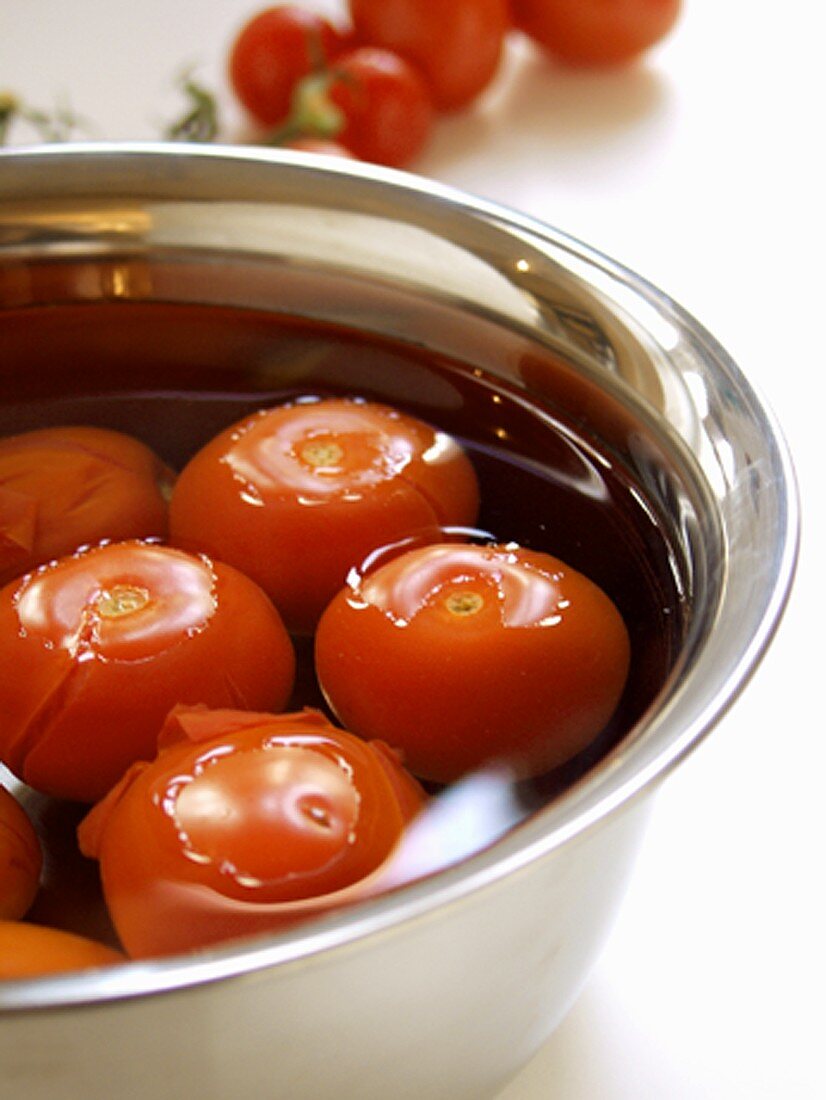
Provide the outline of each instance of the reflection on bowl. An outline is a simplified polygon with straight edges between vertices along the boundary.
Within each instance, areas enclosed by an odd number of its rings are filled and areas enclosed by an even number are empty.
[[[6,154],[0,179],[0,435],[52,424],[82,423],[136,433],[176,469],[212,435],[254,409],[297,394],[359,395],[399,406],[463,440],[477,469],[484,504],[478,525],[496,538],[549,550],[596,580],[619,605],[632,639],[632,670],[618,711],[596,743],[570,763],[540,778],[513,784],[498,771],[470,777],[435,800],[391,892],[294,928],[198,953],[0,986],[2,1095],[107,1097],[123,1081],[138,1095],[320,1096],[473,1098],[492,1096],[540,1045],[572,1002],[610,925],[658,781],[706,734],[746,680],[770,638],[788,594],[796,550],[796,505],[787,454],[771,418],[735,365],[707,333],[664,295],[597,253],[549,228],[411,177],[294,154],[194,148],[77,146]],[[42,829],[58,839],[34,918],[111,936],[96,894],[94,872],[65,841],[80,812],[23,791]],[[299,681],[297,703],[323,705],[310,675]]]

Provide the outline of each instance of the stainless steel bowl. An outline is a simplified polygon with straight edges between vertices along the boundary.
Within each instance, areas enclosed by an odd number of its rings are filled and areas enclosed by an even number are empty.
[[[268,152],[150,146],[74,146],[7,153],[0,160],[0,310],[34,303],[159,298],[275,310],[376,333],[474,363],[525,392],[543,385],[520,367],[532,346],[554,355],[570,412],[586,418],[632,470],[670,527],[690,615],[674,670],[630,734],[571,787],[487,848],[446,871],[296,931],[178,958],[0,985],[0,1096],[107,1098],[116,1093],[150,1097],[330,1097],[473,1100],[494,1095],[544,1041],[579,991],[620,900],[653,795],[665,775],[706,735],[744,685],[772,636],[789,592],[797,549],[796,498],[788,455],[772,417],[733,362],[705,330],[661,292],[602,255],[550,227],[422,180],[364,166]],[[47,274],[70,269],[72,279]]]

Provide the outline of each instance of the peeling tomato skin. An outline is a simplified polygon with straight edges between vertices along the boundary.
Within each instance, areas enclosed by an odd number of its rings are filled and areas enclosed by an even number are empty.
[[[134,760],[152,758],[166,713],[178,703],[281,709],[290,697],[295,671],[294,650],[280,617],[259,587],[231,567],[153,544],[130,542],[99,547],[62,560],[0,591],[0,664],[19,673],[0,680],[0,757],[19,778],[46,794],[88,802],[100,798]],[[148,593],[147,603],[134,609],[128,603],[121,617],[101,614],[100,594],[126,583]],[[180,587],[168,588],[170,576]]]

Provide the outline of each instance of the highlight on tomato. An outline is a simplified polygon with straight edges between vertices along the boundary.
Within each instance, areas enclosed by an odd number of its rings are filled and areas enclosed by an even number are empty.
[[[346,47],[347,37],[324,17],[296,4],[283,4],[267,8],[255,14],[239,31],[231,47],[229,59],[229,79],[235,95],[255,120],[265,126],[272,127],[282,122],[290,112],[294,90],[299,81],[313,71],[327,65]]]
[[[610,598],[590,580],[552,556],[511,545],[453,544],[436,544],[411,550],[362,577],[354,576],[327,608],[318,626],[315,647],[318,682],[339,721],[365,738],[381,738],[402,751],[407,766],[418,777],[447,783],[492,760],[504,761],[519,774],[537,774],[572,759],[602,731],[619,702],[628,672],[630,651],[626,627]]]
[[[0,439],[0,585],[43,563],[100,541],[165,536],[167,528],[167,500],[175,476],[147,446],[126,434],[105,429],[73,426],[41,429]]]
[[[179,703],[281,709],[290,697],[296,663],[291,641],[273,605],[253,582],[228,565],[151,543],[132,541],[103,545],[59,560],[0,590],[0,690],[0,757],[14,774],[35,789],[59,797],[84,801],[99,800],[134,760],[153,757],[159,730],[170,708]]]
[[[269,594],[292,632],[310,633],[327,603],[344,584],[348,573],[379,547],[416,535],[435,542],[443,526],[472,526],[478,513],[479,490],[472,464],[457,441],[445,433],[387,406],[356,399],[331,398],[299,400],[261,411],[226,429],[194,456],[179,477],[170,506],[171,539],[176,545],[204,552],[247,573]]]
[[[82,821],[77,834],[83,853],[99,860],[105,900],[122,944],[133,958],[175,953],[245,935],[277,929],[361,899],[360,886],[391,854],[406,826],[424,804],[425,794],[385,745],[365,742],[330,724],[319,711],[277,715],[178,707],[168,716],[153,763],[136,763],[115,788]]]
[[[507,0],[452,0],[448,3],[437,3],[432,0],[348,0],[356,38],[361,42],[395,52],[420,70],[438,109],[451,110],[466,106],[484,90],[493,79],[498,69],[510,21]]]
[[[0,785],[0,920],[17,920],[27,913],[37,893],[43,860],[41,845],[30,819],[15,797],[4,787]]]
[[[510,0],[514,23],[556,58],[568,64],[586,66],[615,65],[630,61],[663,39],[673,29],[681,10],[681,0]]]
[[[55,928],[18,921],[0,920],[0,980],[23,979],[61,972],[77,971],[107,966],[126,961],[122,952],[86,937]]]

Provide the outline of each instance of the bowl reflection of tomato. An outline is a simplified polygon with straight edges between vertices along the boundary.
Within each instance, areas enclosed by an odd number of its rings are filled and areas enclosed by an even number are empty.
[[[126,960],[121,952],[83,936],[49,927],[24,922],[0,920],[0,980],[11,980],[112,965]]]
[[[387,406],[353,399],[303,400],[262,411],[222,432],[193,457],[181,474],[172,497],[170,519],[172,542],[188,549],[202,551],[231,564],[253,578],[271,596],[289,628],[298,633],[311,632],[325,606],[344,583],[349,570],[360,565],[373,550],[417,533],[434,542],[443,525],[473,525],[478,512],[478,487],[472,465],[460,446],[450,436]]]
[[[250,580],[227,565],[150,543],[134,541],[100,546],[62,559],[0,590],[0,664],[7,672],[0,680],[0,757],[20,779],[47,794],[84,801],[98,800],[134,760],[153,757],[158,731],[171,707],[179,703],[281,709],[289,699],[294,677],[295,655],[282,621],[263,592]]]
[[[0,785],[0,919],[16,920],[26,914],[37,892],[42,865],[42,850],[33,826],[26,813],[11,793]]]
[[[36,566],[106,539],[111,541],[164,536],[167,528],[167,499],[173,479],[172,473],[150,449],[136,439],[119,432],[89,427],[59,427],[33,431],[0,439],[0,585]]]
[[[316,636],[316,664],[320,685],[339,720],[362,737],[383,739],[399,748],[414,775],[446,783],[492,759],[504,760],[519,772],[536,774],[568,761],[600,733],[618,704],[629,667],[629,640],[625,625],[610,599],[590,580],[550,555],[509,545],[440,544],[409,551],[345,587],[322,616]]]
[[[130,956],[166,954],[293,923],[358,897],[357,888],[391,853],[408,822],[424,804],[424,793],[385,745],[365,742],[331,725],[318,711],[274,715],[178,707],[169,715],[154,763],[137,763],[80,824],[79,839],[83,853],[99,859],[105,898],[119,935]]]

